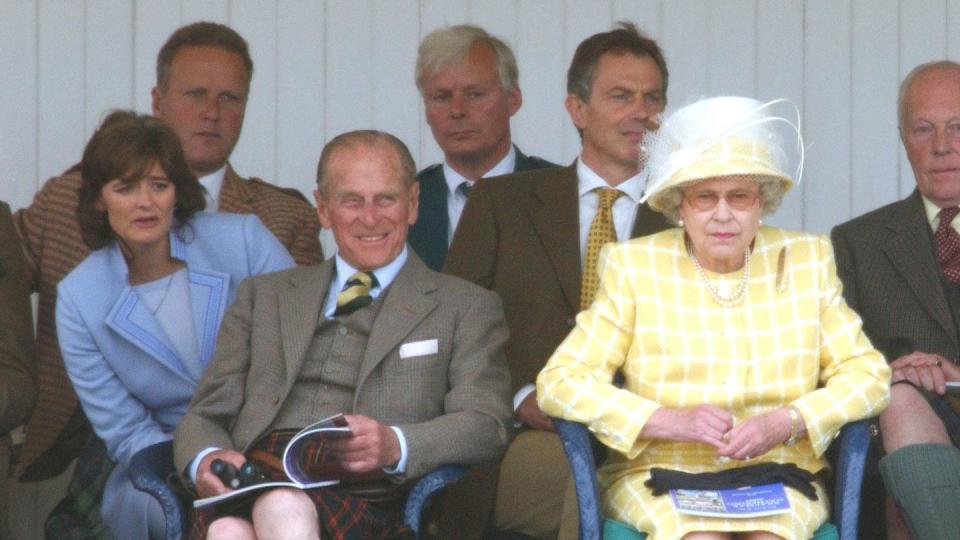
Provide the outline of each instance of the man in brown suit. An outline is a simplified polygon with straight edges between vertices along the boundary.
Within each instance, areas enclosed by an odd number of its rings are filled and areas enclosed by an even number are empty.
[[[343,412],[353,434],[348,438],[324,442],[336,461],[349,471],[361,474],[384,471],[399,485],[446,463],[473,464],[501,457],[510,431],[509,382],[503,348],[508,336],[498,296],[462,280],[429,270],[407,245],[407,230],[417,220],[418,186],[414,162],[404,144],[390,134],[360,130],[335,137],[323,150],[318,169],[317,207],[323,227],[332,229],[339,248],[337,256],[316,267],[303,267],[249,279],[242,284],[222,323],[215,354],[175,435],[174,450],[178,470],[188,470],[202,497],[230,491],[209,467],[218,458],[242,467],[248,457],[262,461],[263,446],[278,429],[298,429],[327,416]],[[249,517],[216,516],[206,538],[255,538],[281,527],[289,538],[317,538],[318,516],[323,538],[334,538],[344,528],[366,521],[367,511],[355,503],[364,496],[320,490],[275,489],[258,496]],[[399,523],[399,514],[374,503],[386,511],[373,525],[389,529]],[[351,530],[360,538],[375,536],[370,524]]]
[[[578,528],[577,509],[570,472],[551,421],[537,407],[533,386],[536,375],[571,328],[585,298],[581,298],[581,268],[597,262],[587,255],[587,233],[598,210],[601,187],[620,190],[611,210],[616,237],[621,240],[662,230],[668,226],[661,216],[639,202],[646,178],[639,164],[639,147],[645,132],[657,128],[656,117],[665,107],[668,72],[658,44],[640,34],[632,24],[623,24],[611,31],[591,36],[578,46],[568,73],[566,107],[583,140],[581,157],[568,167],[525,172],[479,182],[472,192],[446,260],[445,270],[501,294],[511,335],[506,349],[515,393],[515,420],[525,427],[511,443],[500,469],[493,526],[542,538],[577,538]]]
[[[194,23],[176,31],[159,52],[157,62],[157,85],[153,90],[153,113],[174,127],[183,144],[188,163],[208,192],[208,210],[239,213],[255,213],[287,248],[298,264],[316,264],[322,260],[318,238],[319,226],[312,206],[295,190],[278,188],[258,179],[244,179],[234,172],[227,161],[240,135],[253,67],[245,40],[229,27],[211,23]],[[75,166],[62,176],[49,180],[36,196],[32,205],[18,212],[15,216],[25,248],[32,289],[39,292],[37,351],[39,360],[37,405],[27,425],[26,440],[16,469],[22,480],[40,480],[60,474],[89,438],[90,431],[64,370],[54,326],[57,283],[88,255],[76,217],[79,170]]]
[[[0,538],[8,538],[7,519],[7,501],[9,469],[11,453],[9,432],[24,422],[34,402],[35,394],[34,377],[35,367],[33,333],[33,322],[29,297],[29,289],[26,283],[22,249],[14,227],[9,207],[5,202],[0,201]]]

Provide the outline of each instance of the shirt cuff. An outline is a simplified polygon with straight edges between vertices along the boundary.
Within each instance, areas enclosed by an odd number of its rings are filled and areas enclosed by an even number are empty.
[[[513,399],[513,410],[515,415],[521,404],[536,388],[534,384],[526,384],[518,390]],[[523,423],[515,418],[513,425],[514,429],[519,429],[523,427]]]
[[[531,393],[535,391],[536,387],[532,384],[526,384],[519,390],[518,390],[513,399],[513,409],[515,413],[521,404],[527,397]]]
[[[389,426],[397,436],[400,448],[400,458],[396,466],[392,468],[388,467],[383,467],[384,472],[389,475],[402,475],[406,473],[408,454],[407,444],[404,435],[401,429],[395,426]]]
[[[215,451],[220,450],[218,447],[209,447],[198,453],[198,454],[190,464],[189,469],[189,473],[190,479],[194,486],[196,486],[197,475],[199,466],[204,457]]]

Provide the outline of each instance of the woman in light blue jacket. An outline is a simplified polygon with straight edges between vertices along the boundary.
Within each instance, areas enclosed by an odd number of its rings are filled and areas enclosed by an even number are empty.
[[[94,251],[59,284],[56,314],[58,337],[67,370],[86,415],[115,465],[106,485],[101,505],[103,521],[115,538],[162,538],[165,526],[161,509],[151,497],[135,489],[126,473],[130,460],[139,450],[171,438],[193,395],[206,364],[212,357],[219,325],[241,281],[249,276],[293,267],[294,262],[279,241],[252,215],[200,213],[205,204],[201,186],[188,168],[176,133],[155,118],[117,111],[109,115],[84,149],[78,216],[85,241]]]

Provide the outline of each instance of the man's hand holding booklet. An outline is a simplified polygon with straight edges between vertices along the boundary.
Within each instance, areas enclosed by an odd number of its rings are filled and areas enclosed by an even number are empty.
[[[368,476],[347,472],[336,459],[331,458],[327,443],[334,440],[353,436],[344,414],[337,414],[309,425],[297,432],[286,442],[281,462],[275,464],[276,458],[272,455],[262,452],[251,458],[264,462],[274,470],[282,470],[284,478],[277,478],[277,474],[265,474],[249,462],[240,467],[219,460],[216,473],[226,487],[231,487],[231,483],[239,487],[221,494],[195,500],[193,506],[199,508],[235,498],[249,493],[277,487],[293,487],[305,489],[334,485],[347,477]]]

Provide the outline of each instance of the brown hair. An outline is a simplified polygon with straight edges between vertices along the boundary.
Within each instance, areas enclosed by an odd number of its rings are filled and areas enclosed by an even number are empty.
[[[407,146],[399,139],[393,135],[385,132],[374,130],[357,130],[340,134],[328,142],[322,150],[317,169],[317,187],[322,197],[327,198],[326,188],[327,180],[326,170],[328,163],[335,151],[341,148],[361,146],[374,146],[384,144],[393,149],[401,167],[404,183],[408,187],[416,181],[416,166],[413,158]]]
[[[109,223],[107,213],[95,208],[104,186],[117,178],[131,183],[143,177],[154,164],[159,164],[175,188],[176,200],[174,211],[175,227],[183,226],[197,212],[203,210],[206,204],[202,189],[196,177],[189,169],[178,137],[172,129],[156,118],[129,111],[113,111],[105,119],[85,147],[81,164],[82,183],[79,192],[78,218],[84,242],[93,250],[107,246],[115,240],[116,236]]]
[[[567,93],[578,96],[583,102],[589,101],[596,70],[600,58],[607,53],[621,54],[628,53],[638,57],[649,57],[655,62],[659,69],[663,82],[662,92],[665,100],[668,83],[668,69],[662,52],[656,41],[640,33],[634,24],[626,22],[619,22],[612,31],[592,35],[579,44],[576,50],[567,74]]]
[[[177,52],[184,47],[196,47],[207,46],[218,47],[235,53],[239,55],[247,69],[247,80],[248,86],[253,74],[253,62],[250,55],[247,42],[234,30],[226,25],[209,22],[197,22],[180,28],[173,33],[159,51],[156,64],[157,84],[161,91],[166,89],[171,64]]]

